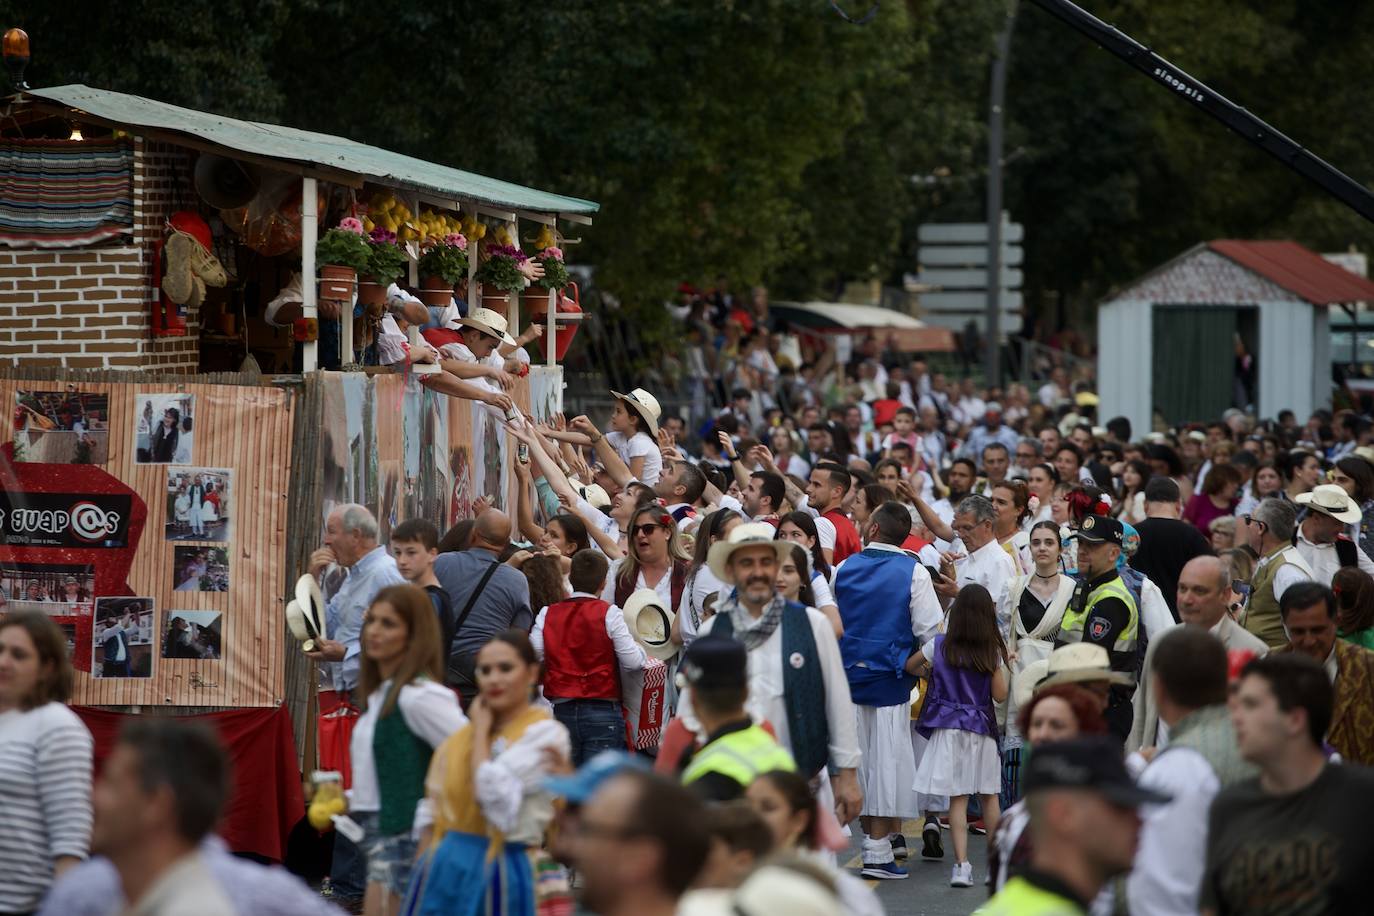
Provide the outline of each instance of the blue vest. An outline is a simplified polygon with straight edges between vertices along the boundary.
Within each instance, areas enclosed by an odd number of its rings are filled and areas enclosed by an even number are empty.
[[[806,609],[803,605],[787,601],[779,626],[782,632],[783,690],[791,751],[799,772],[809,779],[826,766],[829,755],[829,736],[825,684],[821,669],[819,653]],[[716,614],[710,635],[728,638],[734,638],[733,622],[729,613]]]
[[[835,578],[834,591],[844,627],[839,646],[849,683],[853,702],[860,705],[879,707],[907,704],[916,679],[905,672],[904,666],[915,649],[910,610],[912,576],[919,561],[905,553],[869,548],[847,559]]]

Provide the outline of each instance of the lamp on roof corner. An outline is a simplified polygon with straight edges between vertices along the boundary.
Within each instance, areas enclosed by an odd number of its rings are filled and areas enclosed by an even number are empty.
[[[30,88],[24,79],[24,73],[30,60],[30,46],[29,37],[23,29],[11,28],[4,33],[0,46],[3,52],[3,58],[14,89],[22,91]]]

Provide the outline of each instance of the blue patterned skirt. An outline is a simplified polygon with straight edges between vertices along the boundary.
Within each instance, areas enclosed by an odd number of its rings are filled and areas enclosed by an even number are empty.
[[[450,830],[417,864],[402,912],[403,916],[534,916],[536,902],[531,865],[526,844],[506,843],[495,857],[488,862],[489,837]]]

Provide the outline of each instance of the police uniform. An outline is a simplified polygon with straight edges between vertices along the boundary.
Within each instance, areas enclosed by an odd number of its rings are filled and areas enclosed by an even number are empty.
[[[1108,651],[1112,670],[1128,675],[1132,683],[1112,686],[1106,717],[1111,734],[1124,741],[1130,733],[1132,721],[1131,701],[1135,690],[1140,632],[1140,617],[1137,603],[1126,583],[1116,569],[1089,580],[1080,580],[1064,614],[1055,643],[1056,647],[1082,642],[1097,644]],[[1090,515],[1084,518],[1076,535],[1080,541],[1123,545],[1123,530],[1119,521],[1101,516]]]
[[[741,702],[736,716],[710,734],[700,749],[688,748],[679,763],[682,782],[707,801],[726,801],[739,798],[758,775],[773,770],[796,771],[796,765],[792,756],[771,733],[753,722],[743,710],[743,698],[747,690],[747,651],[742,643],[732,639],[708,635],[693,642],[682,661],[678,674],[686,685],[698,691],[737,687],[741,692]]]

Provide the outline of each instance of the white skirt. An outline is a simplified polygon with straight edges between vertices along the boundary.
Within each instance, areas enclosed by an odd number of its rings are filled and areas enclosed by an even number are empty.
[[[857,738],[862,754],[858,776],[864,799],[861,813],[866,816],[912,818],[921,814],[911,787],[916,774],[915,758],[909,737],[910,705],[904,704],[882,707],[856,705]]]
[[[988,736],[958,729],[936,728],[931,735],[916,773],[913,788],[916,792],[931,795],[955,796],[980,794],[987,795],[1000,793],[1001,764],[996,740]]]

